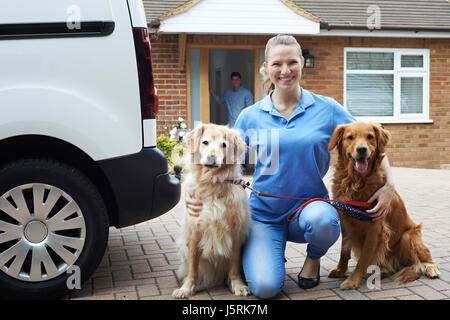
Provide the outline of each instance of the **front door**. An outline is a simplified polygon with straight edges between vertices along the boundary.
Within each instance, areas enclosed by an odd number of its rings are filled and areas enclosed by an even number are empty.
[[[213,49],[209,49],[209,83],[211,87],[218,96],[224,96],[225,92],[229,89],[233,90],[231,86],[231,72],[239,72],[241,75],[242,87],[243,87],[251,91],[254,97],[254,50]],[[210,123],[228,125],[228,111],[226,103],[222,104],[217,103],[215,99],[210,95]]]
[[[217,95],[223,96],[226,90],[232,88],[230,74],[235,71],[241,74],[242,82],[242,86],[251,91],[254,97],[254,103],[263,97],[261,86],[262,78],[259,73],[259,69],[264,59],[264,50],[260,48],[191,48],[188,49],[187,59],[188,95],[188,125],[193,129],[198,122],[207,123],[228,124],[228,112],[226,104],[218,104],[212,97],[209,90],[211,87]]]

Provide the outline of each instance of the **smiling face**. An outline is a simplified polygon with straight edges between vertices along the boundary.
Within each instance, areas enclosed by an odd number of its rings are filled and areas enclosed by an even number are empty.
[[[298,87],[301,77],[304,60],[297,48],[292,45],[276,45],[269,50],[264,66],[270,78],[275,87],[284,90]]]
[[[390,136],[389,132],[385,130],[378,125],[371,123],[358,122],[345,125],[341,125],[336,128],[330,140],[328,149],[331,151],[337,145],[341,157],[348,160],[348,161],[359,174],[366,174],[370,164],[382,154],[385,146],[389,140]]]

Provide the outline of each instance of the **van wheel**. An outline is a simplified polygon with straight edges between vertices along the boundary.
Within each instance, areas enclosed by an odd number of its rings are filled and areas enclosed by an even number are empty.
[[[20,160],[0,167],[0,298],[21,298],[30,299],[59,298],[68,293],[77,283],[76,276],[80,274],[79,283],[85,282],[97,268],[105,252],[108,236],[109,224],[107,211],[102,198],[95,186],[83,173],[72,167],[57,161],[41,158]],[[70,268],[74,265],[80,268]]]

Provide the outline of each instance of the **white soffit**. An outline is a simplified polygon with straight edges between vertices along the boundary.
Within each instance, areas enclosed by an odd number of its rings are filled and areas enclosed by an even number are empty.
[[[179,33],[184,32],[188,33],[209,34],[273,34],[284,33],[300,35],[307,35],[318,34],[320,31],[320,23],[309,19],[295,12],[279,0],[201,0],[201,1],[182,13],[175,15],[161,21],[159,32],[166,33]]]

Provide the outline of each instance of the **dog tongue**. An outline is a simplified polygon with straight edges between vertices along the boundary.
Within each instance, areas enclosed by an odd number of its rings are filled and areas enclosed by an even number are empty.
[[[356,162],[355,167],[356,165],[356,170],[361,173],[363,173],[367,170],[368,166],[368,162],[367,159],[358,159]]]

